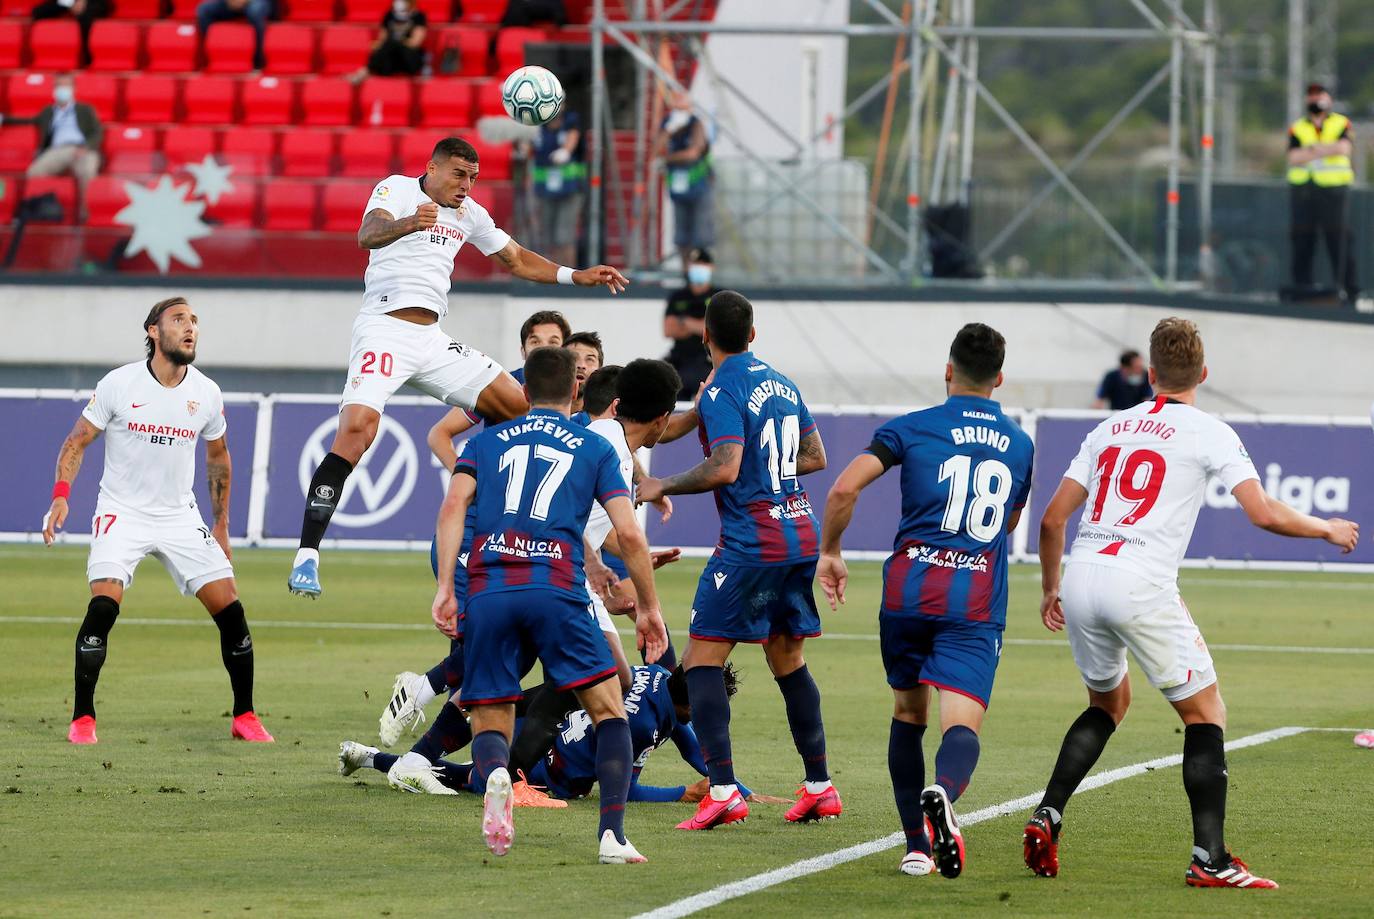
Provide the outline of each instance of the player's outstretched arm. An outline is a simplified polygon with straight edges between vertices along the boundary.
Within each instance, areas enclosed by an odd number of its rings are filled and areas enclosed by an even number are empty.
[[[464,409],[453,408],[431,427],[427,435],[427,443],[432,453],[446,469],[452,471],[458,455],[453,443],[454,438],[471,429],[476,424]]]
[[[1042,598],[1041,609],[1042,621],[1048,630],[1058,631],[1064,628],[1064,616],[1059,594],[1062,574],[1061,566],[1066,540],[1065,530],[1068,520],[1086,501],[1089,492],[1079,483],[1065,477],[1042,516],[1038,551],[1042,570]]]
[[[1344,554],[1353,551],[1359,540],[1359,524],[1339,518],[1322,519],[1302,513],[1265,493],[1256,479],[1249,479],[1236,486],[1232,493],[1253,524],[1262,529],[1283,536],[1306,538],[1320,538],[1339,547]]]
[[[670,443],[679,439],[696,430],[700,421],[695,407],[687,411],[676,413],[671,416],[664,432],[658,440],[659,444]]]
[[[660,515],[661,523],[666,523],[671,519],[673,512],[673,502],[666,496],[662,496],[657,500],[653,502]],[[633,467],[632,480],[636,484],[648,477],[637,455],[633,455],[632,459]]]
[[[207,484],[212,510],[212,533],[227,557],[232,559],[232,553],[229,537],[229,498],[232,474],[232,463],[226,435],[215,440],[207,441],[207,460],[206,464]]]
[[[638,649],[644,651],[646,663],[655,663],[667,649],[667,635],[655,586],[648,542],[635,517],[633,507],[628,498],[620,496],[611,499],[603,505],[615,531],[622,558],[629,572],[637,594],[636,628]]]
[[[56,464],[54,494],[50,508],[44,517],[43,537],[46,545],[52,545],[57,531],[64,525],[69,510],[67,497],[80,469],[86,449],[102,432],[84,417],[79,416],[74,426],[61,446]]]
[[[456,622],[457,606],[453,585],[458,553],[461,546],[467,509],[475,494],[476,480],[470,466],[459,464],[450,483],[450,487],[441,506],[436,524],[436,551],[438,563],[436,594],[432,609],[432,617],[438,629],[451,638],[457,638]]]
[[[734,483],[738,477],[743,454],[742,444],[735,442],[726,442],[718,445],[704,461],[686,472],[662,479],[647,477],[641,480],[638,486],[637,503],[652,503],[664,495],[696,494],[708,492]]]
[[[432,202],[428,202],[419,206],[415,214],[407,217],[397,219],[389,212],[378,207],[368,212],[364,217],[357,234],[357,241],[360,248],[370,250],[384,247],[409,234],[434,227],[438,219],[438,205]]]
[[[819,431],[813,431],[800,441],[798,448],[797,461],[797,476],[802,476],[825,469],[827,464],[826,451]]]
[[[512,240],[490,257],[493,261],[497,261],[516,277],[538,283],[551,284],[560,283],[559,275],[560,267],[540,254],[528,250]],[[571,281],[574,285],[590,287],[605,286],[614,294],[622,292],[630,282],[617,268],[605,265],[598,265],[593,267],[571,271]]]
[[[817,576],[833,611],[845,602],[845,590],[847,583],[847,567],[841,556],[842,536],[851,521],[856,503],[861,491],[887,471],[882,462],[873,454],[865,452],[855,457],[837,479],[827,496],[822,524],[821,555],[817,565]]]

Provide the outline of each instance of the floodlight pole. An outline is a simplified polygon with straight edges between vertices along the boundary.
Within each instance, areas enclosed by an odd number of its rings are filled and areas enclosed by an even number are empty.
[[[971,207],[973,159],[973,141],[974,137],[977,93],[974,84],[978,77],[979,39],[971,35],[968,39],[968,56],[965,69],[970,77],[964,81],[963,126],[960,135],[960,145],[959,202],[966,207]],[[965,26],[972,27],[975,21],[975,0],[963,0],[963,18]]]
[[[1214,253],[1211,246],[1214,167],[1217,39],[1219,31],[1214,0],[1204,0],[1203,29],[1212,37],[1203,47],[1202,135],[1200,139],[1200,162],[1198,183],[1199,233],[1199,274],[1204,287],[1210,289],[1215,279]]]
[[[922,17],[927,9],[932,9],[937,0],[915,0],[909,24],[909,125],[908,166],[906,230],[906,252],[902,267],[907,278],[913,284],[919,282],[922,271],[920,255],[921,250],[920,195],[921,165],[920,147],[921,137],[921,110],[922,102],[921,79],[923,41],[920,34]]]
[[[1165,281],[1167,288],[1172,289],[1178,279],[1179,184],[1179,168],[1181,153],[1181,119],[1182,97],[1181,87],[1182,69],[1182,42],[1179,24],[1175,21],[1171,45],[1169,114],[1169,159],[1167,177],[1166,206]]]
[[[604,103],[603,95],[605,90],[604,53],[605,0],[595,0],[593,10],[591,45],[592,68],[591,137],[588,218],[587,226],[588,258],[593,263],[601,262],[602,187],[602,162],[607,144],[602,111]]]

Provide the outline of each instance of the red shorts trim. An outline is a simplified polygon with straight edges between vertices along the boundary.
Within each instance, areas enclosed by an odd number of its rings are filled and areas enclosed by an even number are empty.
[[[563,691],[581,688],[596,684],[617,674],[617,667],[614,666],[600,673],[574,681],[557,687],[558,691]]]
[[[523,693],[510,696],[486,698],[482,699],[463,699],[460,692],[459,702],[462,706],[466,707],[482,705],[504,704],[517,702],[523,698]]]
[[[689,632],[689,637],[693,640],[738,644],[742,643],[762,645],[775,638],[789,633],[775,633],[764,639],[738,639],[719,636],[705,635]],[[789,635],[790,638],[801,640],[821,637],[821,632],[794,634]]]
[[[923,685],[929,685],[941,691],[946,691],[955,693],[971,699],[977,702],[986,710],[989,707],[987,701],[965,690],[943,684],[933,681],[923,679],[918,682]]]

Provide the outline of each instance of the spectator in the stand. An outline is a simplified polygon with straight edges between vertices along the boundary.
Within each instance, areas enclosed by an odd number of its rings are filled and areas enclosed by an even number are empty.
[[[1148,379],[1143,358],[1137,350],[1126,350],[1121,354],[1118,367],[1106,373],[1099,386],[1095,403],[1096,408],[1108,408],[1113,411],[1128,409],[1152,398],[1154,393]]]
[[[710,374],[712,365],[703,342],[704,319],[708,300],[718,289],[712,284],[713,260],[709,251],[697,247],[690,252],[687,259],[686,275],[687,285],[668,296],[664,319],[664,335],[674,342],[666,359],[678,372],[682,382],[679,400],[686,401],[694,399],[700,385]]]
[[[532,183],[538,207],[539,249],[557,264],[578,264],[576,253],[587,170],[584,155],[584,146],[579,116],[565,107],[552,121],[540,127],[533,153]]]
[[[563,0],[509,0],[506,10],[500,22],[500,27],[525,27],[543,23],[554,23],[560,28],[568,25],[568,18]]]
[[[379,76],[415,76],[422,72],[424,65],[424,46],[428,31],[426,13],[416,9],[412,0],[395,0],[382,19],[379,32],[369,57],[366,72]]]
[[[695,248],[707,248],[714,244],[714,203],[709,140],[705,125],[692,111],[690,94],[679,92],[673,96],[672,110],[664,120],[656,141],[656,152],[663,160],[666,170],[669,194],[674,206],[674,240],[685,266],[688,262],[688,253]]]
[[[29,177],[53,176],[71,173],[76,178],[81,221],[85,216],[85,192],[88,182],[98,174],[101,163],[100,151],[104,127],[92,106],[76,101],[73,78],[70,74],[60,74],[53,79],[53,102],[31,117],[0,118],[0,122],[35,125],[39,135],[39,151],[25,173]]]
[[[245,19],[255,28],[256,36],[254,67],[261,70],[264,65],[263,46],[264,34],[268,20],[275,17],[275,0],[206,0],[197,7],[196,14],[202,39],[212,24],[223,21]]]
[[[90,64],[89,45],[89,31],[94,20],[109,17],[111,10],[109,0],[42,0],[32,8],[32,15],[33,20],[72,17],[79,23],[82,44],[81,55],[81,65],[85,66]]]

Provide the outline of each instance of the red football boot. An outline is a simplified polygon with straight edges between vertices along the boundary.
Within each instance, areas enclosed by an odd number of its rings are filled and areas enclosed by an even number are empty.
[[[1200,862],[1195,856],[1185,876],[1186,885],[1196,887],[1254,889],[1276,889],[1279,885],[1273,880],[1253,875],[1242,860],[1228,852],[1228,862],[1221,867],[1215,868]]]
[[[789,822],[805,822],[815,820],[836,818],[842,814],[842,803],[837,791],[832,785],[818,794],[809,793],[803,784],[796,792],[798,800],[784,815]]]
[[[1048,809],[1044,808],[1035,811],[1025,827],[1023,835],[1023,854],[1025,865],[1038,876],[1047,877],[1057,877],[1059,866],[1057,852],[1057,844],[1061,826],[1054,823]]]
[[[697,812],[690,818],[677,825],[676,829],[687,830],[709,830],[715,827],[743,821],[747,818],[749,812],[747,803],[736,788],[725,801],[716,801],[708,794],[699,804]]]
[[[232,723],[231,738],[258,743],[269,743],[274,742],[274,738],[264,727],[254,712],[249,711],[235,717]]]
[[[92,716],[87,715],[73,720],[70,725],[68,735],[69,742],[81,745],[90,745],[98,742],[96,734],[96,719]]]

